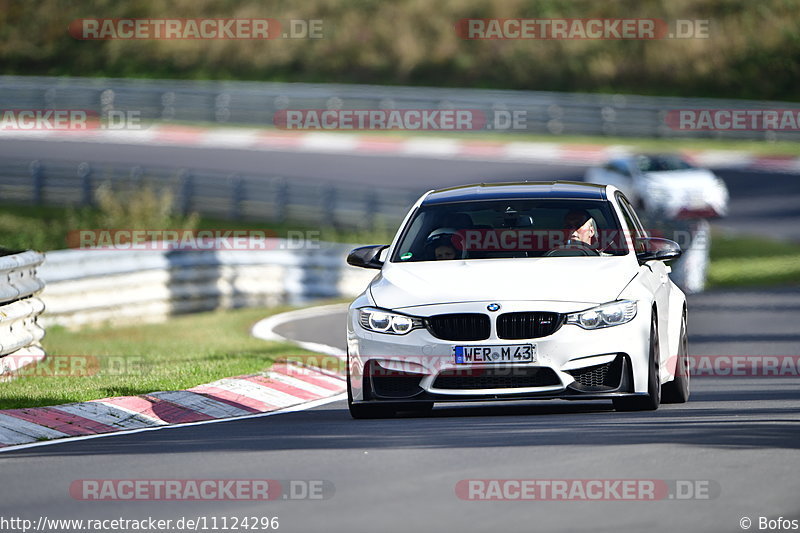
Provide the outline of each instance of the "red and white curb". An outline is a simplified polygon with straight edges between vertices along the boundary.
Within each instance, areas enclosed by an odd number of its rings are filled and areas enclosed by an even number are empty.
[[[491,141],[428,137],[394,137],[363,134],[320,132],[301,132],[277,130],[194,127],[190,126],[154,125],[142,130],[39,130],[35,131],[15,130],[0,130],[0,139],[38,139],[119,144],[138,144],[152,146],[177,146],[193,148],[223,148],[262,151],[286,151],[374,156],[421,157],[443,159],[464,159],[490,161],[533,162],[590,166],[637,151],[635,147],[624,145],[604,145],[509,141]],[[684,153],[703,166],[782,172],[800,172],[800,158],[792,155],[765,156],[741,151],[717,150],[688,150]]]
[[[343,376],[312,367],[288,363],[275,363],[267,372],[222,379],[186,390],[155,392],[141,395],[110,398],[46,407],[0,410],[0,452],[61,441],[52,439],[83,438],[108,434],[214,422],[232,418],[244,418],[297,411],[341,399],[346,386]],[[300,316],[305,317],[326,314],[338,306],[321,306],[269,317],[255,325],[252,332],[257,338],[283,338],[272,333],[271,328]],[[338,349],[329,346],[314,344],[330,354]]]

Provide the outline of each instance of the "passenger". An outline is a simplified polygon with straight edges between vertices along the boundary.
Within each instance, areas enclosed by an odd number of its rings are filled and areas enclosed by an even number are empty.
[[[438,245],[435,249],[435,260],[450,260],[455,259],[457,255],[456,251],[452,245],[447,243]]]
[[[453,238],[456,233],[454,228],[447,227],[435,230],[430,234],[426,240],[426,255],[429,259],[440,260],[450,260],[458,258],[459,255],[453,242]]]

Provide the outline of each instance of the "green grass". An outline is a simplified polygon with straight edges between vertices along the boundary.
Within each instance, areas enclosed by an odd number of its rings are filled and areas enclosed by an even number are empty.
[[[293,357],[331,369],[338,368],[338,360],[313,354],[288,343],[262,341],[251,336],[249,330],[256,321],[285,309],[260,309],[256,308],[204,313],[175,317],[164,323],[123,327],[104,327],[70,331],[61,327],[49,327],[43,344],[49,359],[39,365],[24,368],[20,377],[0,384],[0,409],[43,406],[118,396],[143,394],[163,390],[181,390],[226,377],[255,373],[269,368],[275,360]]]
[[[800,244],[783,242],[756,237],[742,237],[715,235],[712,239],[712,244],[710,253],[711,259],[707,279],[709,288],[724,287],[741,287],[791,285],[800,284]]]

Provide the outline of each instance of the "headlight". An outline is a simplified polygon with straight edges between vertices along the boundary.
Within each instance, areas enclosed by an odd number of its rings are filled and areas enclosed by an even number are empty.
[[[359,322],[362,327],[370,331],[389,334],[402,335],[407,333],[412,330],[425,327],[421,318],[393,313],[385,310],[374,308],[362,308],[358,310]]]
[[[580,326],[581,328],[590,330],[620,325],[629,322],[636,316],[637,310],[636,302],[631,300],[624,300],[609,303],[583,311],[567,315],[566,323]]]

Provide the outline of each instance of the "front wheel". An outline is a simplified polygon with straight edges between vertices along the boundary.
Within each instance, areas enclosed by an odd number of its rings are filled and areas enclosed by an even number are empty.
[[[657,410],[661,402],[660,359],[657,318],[654,312],[651,321],[648,366],[648,392],[646,396],[625,397],[615,398],[612,400],[615,410],[620,411],[634,411]]]

